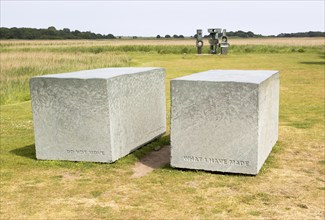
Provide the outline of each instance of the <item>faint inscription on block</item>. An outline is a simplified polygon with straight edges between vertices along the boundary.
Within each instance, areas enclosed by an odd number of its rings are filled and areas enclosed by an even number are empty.
[[[278,138],[279,89],[279,71],[264,71],[248,70],[244,71],[228,70],[212,70],[171,80],[171,163],[173,167],[248,174],[257,174],[274,146]]]
[[[166,132],[165,77],[165,71],[161,68],[106,68],[85,71],[33,77],[30,83],[35,135],[36,155],[37,159],[107,162],[112,162],[126,155],[135,149]]]

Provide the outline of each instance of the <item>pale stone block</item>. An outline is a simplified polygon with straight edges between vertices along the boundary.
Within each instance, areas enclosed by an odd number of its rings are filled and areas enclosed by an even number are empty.
[[[212,70],[171,80],[171,166],[173,167],[245,174],[257,174],[270,153],[278,138],[279,94],[279,71],[235,70]]]
[[[113,162],[148,142],[163,134],[166,130],[165,80],[165,71],[161,68],[106,68],[100,69],[33,77],[30,82],[35,137],[36,155],[37,159],[52,160],[86,161],[103,162]]]

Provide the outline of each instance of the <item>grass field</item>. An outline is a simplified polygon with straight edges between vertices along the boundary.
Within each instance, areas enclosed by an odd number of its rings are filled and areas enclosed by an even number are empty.
[[[163,38],[159,39],[123,39],[101,40],[41,40],[3,40],[1,43],[2,46],[12,46],[21,48],[26,46],[31,47],[37,47],[41,45],[46,46],[59,47],[63,45],[84,45],[101,46],[110,45],[114,46],[131,45],[191,45],[191,46],[195,45],[195,39],[166,39]],[[325,44],[325,39],[320,37],[306,38],[308,37],[304,38],[241,38],[229,38],[229,43],[232,45],[273,45],[296,46],[320,46]],[[204,45],[208,45],[208,40],[204,38]]]
[[[175,50],[171,45],[140,45],[133,49],[127,45],[106,45],[102,45],[103,41],[24,41],[1,41],[1,153],[1,194],[0,219],[179,219],[224,218],[247,219],[261,218],[284,219],[325,219],[325,199],[324,110],[324,63],[325,59],[324,44],[304,46],[300,45],[243,45],[233,46],[228,56],[197,56],[190,45],[178,45]],[[166,68],[166,99],[168,113],[170,104],[169,93],[169,81],[173,78],[210,69],[264,69],[279,70],[281,83],[279,140],[258,176],[249,176],[174,169],[168,166],[157,169],[148,175],[137,179],[132,179],[132,168],[135,162],[158,146],[166,145],[169,141],[169,131],[165,136],[112,164],[89,163],[85,162],[39,161],[35,159],[35,152],[31,106],[29,99],[28,80],[33,75],[106,67],[112,66],[154,66]],[[186,55],[181,51],[187,47]],[[159,50],[166,50],[162,54]]]

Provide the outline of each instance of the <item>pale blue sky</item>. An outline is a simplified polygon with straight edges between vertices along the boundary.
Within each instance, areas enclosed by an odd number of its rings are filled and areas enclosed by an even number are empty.
[[[198,28],[203,29],[204,34],[207,34],[207,28],[213,27],[236,31],[236,30],[251,31],[262,34],[267,35],[283,33],[313,31],[324,31],[324,0],[314,1],[246,1],[242,0],[236,1],[126,1],[52,1],[13,1],[1,0],[1,27],[22,27],[45,28],[52,26],[61,29],[66,27],[72,30],[89,31],[97,33],[106,34],[111,33],[117,36],[121,35],[126,36],[151,36],[171,34],[182,34],[186,36],[194,35]]]

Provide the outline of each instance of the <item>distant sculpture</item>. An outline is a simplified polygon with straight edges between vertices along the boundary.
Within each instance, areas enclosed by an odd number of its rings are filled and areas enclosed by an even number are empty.
[[[208,29],[209,35],[210,52],[210,54],[216,54],[217,52],[219,40],[218,37],[218,33],[221,33],[221,29],[219,28],[215,28],[213,29]]]
[[[197,49],[197,53],[200,54],[202,53],[203,42],[202,37],[202,31],[201,29],[197,29],[196,45]]]
[[[228,37],[226,35],[226,29],[223,29],[223,31],[221,39],[221,44],[220,42],[219,46],[221,49],[221,54],[225,54],[225,56],[228,52],[229,43],[228,42]]]
[[[210,50],[209,49],[210,54],[217,54],[219,50],[218,48],[220,48],[220,53],[225,55],[226,54],[228,53],[228,46],[229,48],[228,38],[226,35],[226,29],[216,28],[210,28],[212,29],[208,29],[209,34],[209,38]],[[202,31],[201,29],[197,29],[196,41],[197,53],[200,54],[202,53],[203,42],[202,37]],[[222,35],[220,43],[219,42],[219,38],[218,34],[220,34],[221,32],[222,31]]]

